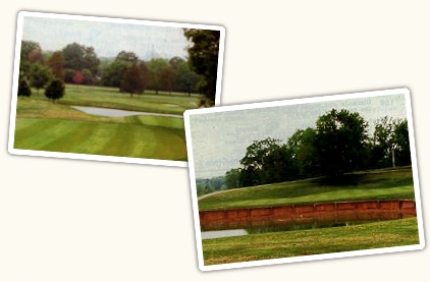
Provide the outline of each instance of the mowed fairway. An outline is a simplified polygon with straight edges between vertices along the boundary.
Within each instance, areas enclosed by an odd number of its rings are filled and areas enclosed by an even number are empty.
[[[221,264],[290,257],[358,250],[370,249],[419,244],[417,218],[412,218],[408,219],[404,219],[349,226],[300,231],[279,232],[249,235],[245,236],[203,240],[203,253],[205,265]]]
[[[186,161],[186,151],[184,131],[182,118],[151,116],[108,117],[90,115],[70,107],[69,105],[99,107],[126,110],[182,115],[183,111],[190,108],[195,108],[199,100],[195,97],[144,94],[131,97],[127,94],[119,93],[117,89],[100,87],[72,86],[67,84],[65,97],[58,104],[54,104],[41,93],[39,95],[34,89],[31,97],[19,97],[18,101],[15,131],[14,148],[19,149],[86,154],[140,158]]]
[[[314,203],[342,201],[369,200],[398,199],[415,199],[411,168],[390,171],[377,171],[370,173],[359,173],[349,175],[349,184],[330,185],[318,179],[311,179],[271,184],[227,190],[202,197],[199,201],[199,210],[227,209],[240,208],[269,206]]]

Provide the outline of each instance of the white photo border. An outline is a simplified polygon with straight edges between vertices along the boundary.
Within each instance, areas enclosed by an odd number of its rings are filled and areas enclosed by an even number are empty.
[[[390,89],[360,92],[354,92],[325,96],[278,101],[226,106],[214,108],[188,110],[184,112],[184,118],[187,148],[192,203],[198,262],[198,266],[201,271],[223,270],[259,266],[263,266],[299,262],[316,261],[320,260],[360,256],[392,253],[417,250],[422,250],[425,246],[420,190],[414,128],[410,90],[407,87]],[[190,116],[196,115],[234,111],[252,109],[267,108],[291,105],[307,104],[318,102],[325,102],[382,96],[397,95],[404,95],[409,134],[409,138],[411,154],[411,159],[416,207],[418,225],[419,243],[415,245],[401,246],[373,249],[350,251],[313,255],[254,261],[223,264],[205,266],[204,262],[200,224],[196,183],[195,169],[193,153],[193,145],[190,124]]]
[[[152,159],[125,157],[71,153],[54,152],[33,150],[15,149],[14,144],[17,104],[18,99],[17,95],[19,78],[21,42],[23,34],[23,23],[25,17],[53,18],[60,19],[116,23],[154,26],[201,29],[212,30],[216,30],[220,32],[217,78],[215,101],[215,106],[219,106],[221,98],[221,90],[225,37],[225,28],[220,25],[185,23],[165,21],[147,20],[120,18],[98,16],[80,15],[42,12],[28,11],[19,11],[17,17],[13,74],[12,87],[12,91],[9,126],[8,151],[11,155],[33,156],[59,158],[81,160],[87,160],[113,162],[136,164],[158,165],[176,167],[188,167],[188,161],[176,161]]]

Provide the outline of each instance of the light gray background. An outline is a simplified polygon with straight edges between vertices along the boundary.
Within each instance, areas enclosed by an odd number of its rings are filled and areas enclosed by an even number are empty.
[[[226,29],[226,43],[221,102],[228,104],[279,100],[328,94],[408,86],[412,96],[425,227],[427,234],[430,202],[426,186],[429,181],[430,155],[429,107],[430,93],[430,1],[357,1],[354,5],[343,1],[303,1],[298,4],[282,1],[276,3],[264,2],[240,4],[230,1],[94,1],[77,0],[66,2],[43,0],[35,2],[16,0],[2,3],[0,20],[2,25],[0,104],[0,145],[3,149],[0,154],[0,281],[174,281],[184,278],[188,281],[259,281],[271,279],[310,281],[406,281],[423,281],[430,277],[428,270],[429,250],[401,253],[203,273],[198,270],[187,169],[101,162],[32,157],[9,156],[7,150],[16,15],[19,10],[30,10],[224,25]]]

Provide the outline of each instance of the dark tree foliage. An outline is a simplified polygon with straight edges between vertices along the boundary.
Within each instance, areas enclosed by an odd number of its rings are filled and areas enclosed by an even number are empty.
[[[27,96],[27,97],[31,96],[31,90],[26,80],[25,79],[20,77],[19,81],[18,90],[18,96]]]
[[[244,186],[269,183],[280,182],[294,179],[297,170],[292,160],[292,152],[288,149],[286,145],[281,145],[280,140],[269,137],[263,140],[255,141],[251,145],[247,147],[245,157],[240,160],[240,162],[243,166],[241,172],[242,176],[241,181]]]
[[[52,81],[51,82],[45,90],[45,96],[48,98],[53,100],[53,103],[55,103],[64,96],[65,91],[65,87],[63,82],[61,80],[57,79],[56,79]]]
[[[140,94],[143,92],[144,88],[144,81],[138,65],[134,63],[130,68],[125,74],[123,78],[121,83],[120,90],[122,92],[130,93],[130,95],[132,98],[134,93],[135,95],[136,93]]]
[[[120,87],[122,79],[127,71],[132,65],[132,63],[126,61],[120,60],[115,60],[107,66],[102,75],[102,84],[106,86]]]
[[[97,56],[93,47],[87,47],[83,45],[76,43],[72,43],[63,48],[62,53],[64,60],[64,68],[72,69],[76,71],[81,71],[84,69],[90,70],[94,78],[99,74],[99,69],[100,61]]]
[[[288,139],[287,146],[291,151],[292,155],[292,159],[297,167],[298,178],[302,178],[311,177],[320,173],[319,159],[315,143],[316,139],[316,132],[313,128],[308,128],[304,130],[298,130]]]
[[[162,70],[161,75],[161,83],[164,89],[171,93],[174,88],[176,88],[176,83],[175,74],[174,70],[171,65],[168,65]]]
[[[137,63],[138,61],[138,57],[134,52],[130,52],[122,51],[116,56],[115,60],[120,60],[132,63]]]
[[[395,124],[394,131],[394,141],[396,144],[396,161],[397,165],[403,166],[404,165],[410,165],[411,163],[411,155],[410,148],[409,135],[408,124],[406,119],[403,120]]]
[[[319,117],[316,123],[316,144],[321,171],[324,175],[331,176],[338,176],[362,167],[367,156],[366,151],[367,128],[368,124],[358,113],[352,113],[344,109],[340,111],[333,109],[324,115]]]
[[[215,100],[217,79],[218,60],[219,48],[220,32],[211,30],[184,29],[184,33],[187,38],[193,42],[192,47],[188,48],[189,60],[193,70],[204,78],[205,83],[201,87],[201,92],[214,104]]]
[[[53,75],[51,69],[48,67],[38,63],[35,63],[31,65],[30,70],[30,80],[31,86],[32,86],[37,89],[37,91],[45,86],[51,79]]]
[[[377,120],[372,138],[367,135],[367,122],[357,113],[352,113],[346,110],[339,110],[334,109],[319,117],[316,122],[316,129],[311,128],[299,129],[287,140],[286,144],[282,144],[280,140],[271,137],[254,142],[246,148],[246,155],[239,161],[243,167],[229,170],[225,175],[225,188],[243,187],[315,177],[328,176],[315,181],[321,181],[332,184],[345,182],[352,183],[356,178],[346,174],[353,171],[372,168],[385,168],[395,166],[405,166],[411,164],[411,155],[407,120],[395,120],[389,117],[384,117]]]

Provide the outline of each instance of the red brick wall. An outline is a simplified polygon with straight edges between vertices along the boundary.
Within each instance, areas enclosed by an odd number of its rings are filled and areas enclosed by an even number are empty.
[[[202,230],[222,229],[233,228],[244,228],[251,225],[259,225],[268,223],[273,224],[292,222],[296,223],[318,221],[348,221],[385,220],[416,216],[415,200],[386,200],[384,201],[335,202],[328,203],[281,206],[223,210],[203,211],[199,212],[200,219],[200,223]]]

